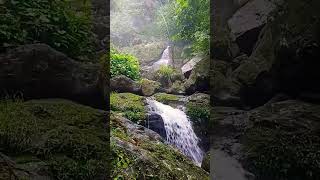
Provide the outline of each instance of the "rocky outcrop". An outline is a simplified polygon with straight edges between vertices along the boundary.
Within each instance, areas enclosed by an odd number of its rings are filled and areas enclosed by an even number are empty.
[[[156,133],[146,128],[137,125],[117,115],[111,116],[112,127],[111,128],[112,135],[111,142],[113,151],[112,156],[112,163],[119,163],[119,158],[124,160],[127,164],[121,164],[112,170],[112,177],[123,177],[127,179],[134,177],[138,179],[144,179],[147,177],[152,177],[162,179],[184,179],[188,178],[195,179],[209,179],[209,174],[205,171],[196,165],[177,150],[171,146],[164,143],[162,138]]]
[[[49,46],[44,44],[30,44],[11,49],[0,55],[0,89],[2,95],[13,94],[24,96],[22,97],[26,99],[49,98],[64,98],[74,100],[95,107],[104,109],[108,108],[108,102],[106,97],[108,92],[107,83],[107,77],[103,73],[103,67],[97,64],[80,63],[71,59],[64,54],[53,49]]]
[[[247,112],[241,111],[235,111],[231,109],[223,108],[216,108],[216,113],[221,112],[216,118],[222,117],[217,123],[214,129],[216,132],[212,141],[214,149],[222,149],[232,157],[241,162],[259,178],[276,179],[295,177],[301,179],[311,179],[318,176],[318,166],[309,167],[313,162],[318,160],[318,157],[308,158],[316,154],[317,149],[320,145],[320,141],[317,135],[320,117],[319,114],[319,106],[299,101],[291,100],[286,100],[265,105]],[[309,168],[313,173],[309,175],[304,169]],[[219,116],[226,112],[228,116]],[[225,137],[219,139],[219,135]],[[278,163],[280,161],[283,163]]]
[[[218,44],[212,46],[218,53],[212,52],[214,60],[211,64],[211,102],[213,106],[211,120],[214,125],[211,131],[212,139],[213,159],[214,165],[213,174],[221,178],[228,178],[231,171],[238,175],[237,179],[313,179],[318,176],[319,165],[309,168],[307,164],[312,164],[319,159],[315,150],[319,145],[319,139],[317,135],[317,130],[319,118],[317,112],[320,94],[319,84],[313,79],[319,79],[318,67],[319,51],[319,23],[320,15],[316,7],[320,7],[319,1],[314,0],[308,1],[284,1],[282,5],[279,1],[271,1],[261,8],[254,8],[254,4],[261,1],[253,0],[245,4],[232,16],[228,18],[231,29],[231,36],[225,23],[222,27],[217,29],[222,36],[217,38]],[[239,52],[237,56],[232,55],[230,46],[235,42],[239,47]],[[227,172],[220,168],[222,164],[226,165]],[[224,9],[218,2],[216,8]],[[235,26],[236,22],[242,22],[243,25]],[[215,18],[222,20],[219,14]],[[223,17],[227,12],[221,12]],[[262,19],[256,19],[259,15]],[[263,4],[255,4],[259,6]]]
[[[316,69],[312,68],[317,66],[317,62],[313,61],[319,57],[318,50],[318,38],[314,33],[318,27],[317,23],[312,23],[312,18],[306,10],[304,14],[299,14],[293,13],[303,6],[313,12],[313,7],[316,6],[316,2],[290,2],[283,4],[284,8],[267,21],[266,25],[261,31],[258,38],[255,42],[254,48],[251,55],[247,57],[244,55],[238,56],[231,61],[224,61],[227,65],[227,72],[218,68],[213,67],[212,76],[213,92],[213,97],[217,99],[216,105],[223,105],[222,101],[223,97],[232,97],[232,102],[237,99],[240,100],[237,106],[258,106],[264,104],[276,94],[280,92],[285,92],[295,97],[317,100],[316,92],[318,88],[308,79],[317,77]],[[305,18],[305,22],[290,22],[290,19],[296,19],[299,21],[299,17]],[[308,27],[308,31],[304,31],[304,27]]]

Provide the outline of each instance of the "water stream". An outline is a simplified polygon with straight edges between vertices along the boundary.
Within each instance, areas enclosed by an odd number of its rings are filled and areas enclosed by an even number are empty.
[[[183,111],[161,103],[152,99],[146,99],[149,106],[149,110],[154,113],[158,114],[162,117],[164,124],[167,137],[166,139],[168,143],[173,145],[179,149],[182,153],[193,160],[196,165],[200,166],[203,158],[203,154],[202,150],[198,146],[199,139],[196,135],[193,130],[192,125],[187,116]]]

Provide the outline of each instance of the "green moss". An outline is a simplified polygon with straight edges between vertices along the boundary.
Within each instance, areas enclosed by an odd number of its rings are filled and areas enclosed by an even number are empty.
[[[158,101],[165,104],[169,104],[171,102],[178,101],[179,99],[179,97],[175,95],[171,94],[162,93],[158,93],[154,95],[154,98]]]
[[[302,131],[297,133],[294,133],[284,129],[285,127],[272,128],[259,126],[248,130],[245,135],[247,140],[245,150],[248,154],[248,159],[251,165],[252,170],[256,173],[258,177],[272,179],[284,179],[282,180],[301,179],[310,180],[315,179],[320,176],[319,166],[320,168],[319,161],[320,156],[319,151],[320,145],[320,139],[314,131],[306,132]]]
[[[104,127],[106,122],[107,114],[103,112],[84,106],[75,104],[69,101],[61,100],[41,100],[25,102],[5,100],[0,103],[0,146],[4,147],[3,152],[13,157],[28,154],[33,157],[37,157],[49,167],[49,173],[58,179],[92,179],[106,176],[104,173],[108,170],[108,154],[109,140],[107,131]]]
[[[146,110],[144,104],[144,97],[129,93],[112,93],[110,97],[110,102],[111,110],[113,111],[122,113],[125,117],[134,122],[140,124],[144,124],[144,122],[146,118]]]

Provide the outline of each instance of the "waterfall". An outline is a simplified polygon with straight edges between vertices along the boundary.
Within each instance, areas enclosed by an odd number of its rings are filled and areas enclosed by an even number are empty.
[[[170,52],[171,54],[170,50],[170,46],[167,46],[167,47],[163,52],[160,59],[153,64],[152,67],[154,71],[158,70],[160,67],[160,66],[164,65],[167,66],[172,65],[172,58]]]
[[[196,165],[200,166],[203,158],[203,151],[199,148],[198,144],[199,140],[192,128],[191,122],[189,120],[186,114],[182,110],[173,108],[173,107],[163,104],[157,101],[150,99],[146,99],[149,106],[149,110],[154,113],[158,114],[162,117],[167,137],[166,136],[166,141],[170,144],[174,145],[177,148],[185,155],[193,160]]]

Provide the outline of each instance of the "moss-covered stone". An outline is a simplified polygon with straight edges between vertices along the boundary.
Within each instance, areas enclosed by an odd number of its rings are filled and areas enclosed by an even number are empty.
[[[320,144],[320,139],[318,134],[319,130],[320,106],[296,101],[289,100],[266,105],[256,109],[244,116],[244,118],[249,117],[251,125],[248,126],[242,138],[245,145],[244,151],[246,152],[249,168],[254,172],[259,179],[281,179],[285,180],[298,179],[313,180],[320,176],[320,164],[318,163],[320,158],[319,152]]]
[[[19,166],[23,166],[34,171],[42,171],[56,179],[93,179],[106,178],[108,170],[109,138],[106,127],[106,121],[108,114],[103,111],[97,110],[84,106],[73,103],[69,101],[55,99],[57,100],[37,100],[25,102],[6,100],[0,102],[0,145],[2,152],[15,159]]]
[[[140,81],[142,94],[145,96],[150,96],[157,92],[160,87],[160,83],[158,82],[146,79],[143,79]]]
[[[116,114],[111,115],[112,129],[120,129],[127,134],[127,137],[119,136],[115,133],[112,134],[113,137],[111,141],[112,151],[112,160],[113,168],[111,172],[113,178],[132,179],[166,179],[170,180],[177,179],[192,179],[196,180],[201,179],[209,179],[208,173],[198,167],[190,160],[178,151],[169,145],[165,144],[159,135],[154,132],[142,127],[132,125],[132,122],[124,119],[120,116]]]
[[[170,104],[168,103],[174,102],[179,100],[179,97],[177,95],[162,93],[158,93],[153,96],[157,101],[158,101],[165,104]]]
[[[175,81],[172,85],[169,91],[174,94],[184,94],[185,90],[185,89],[184,85],[182,81]]]
[[[110,104],[111,110],[123,114],[123,116],[134,122],[143,125],[146,119],[146,113],[147,113],[144,105],[144,97],[137,95],[129,93],[112,93],[110,97]]]

